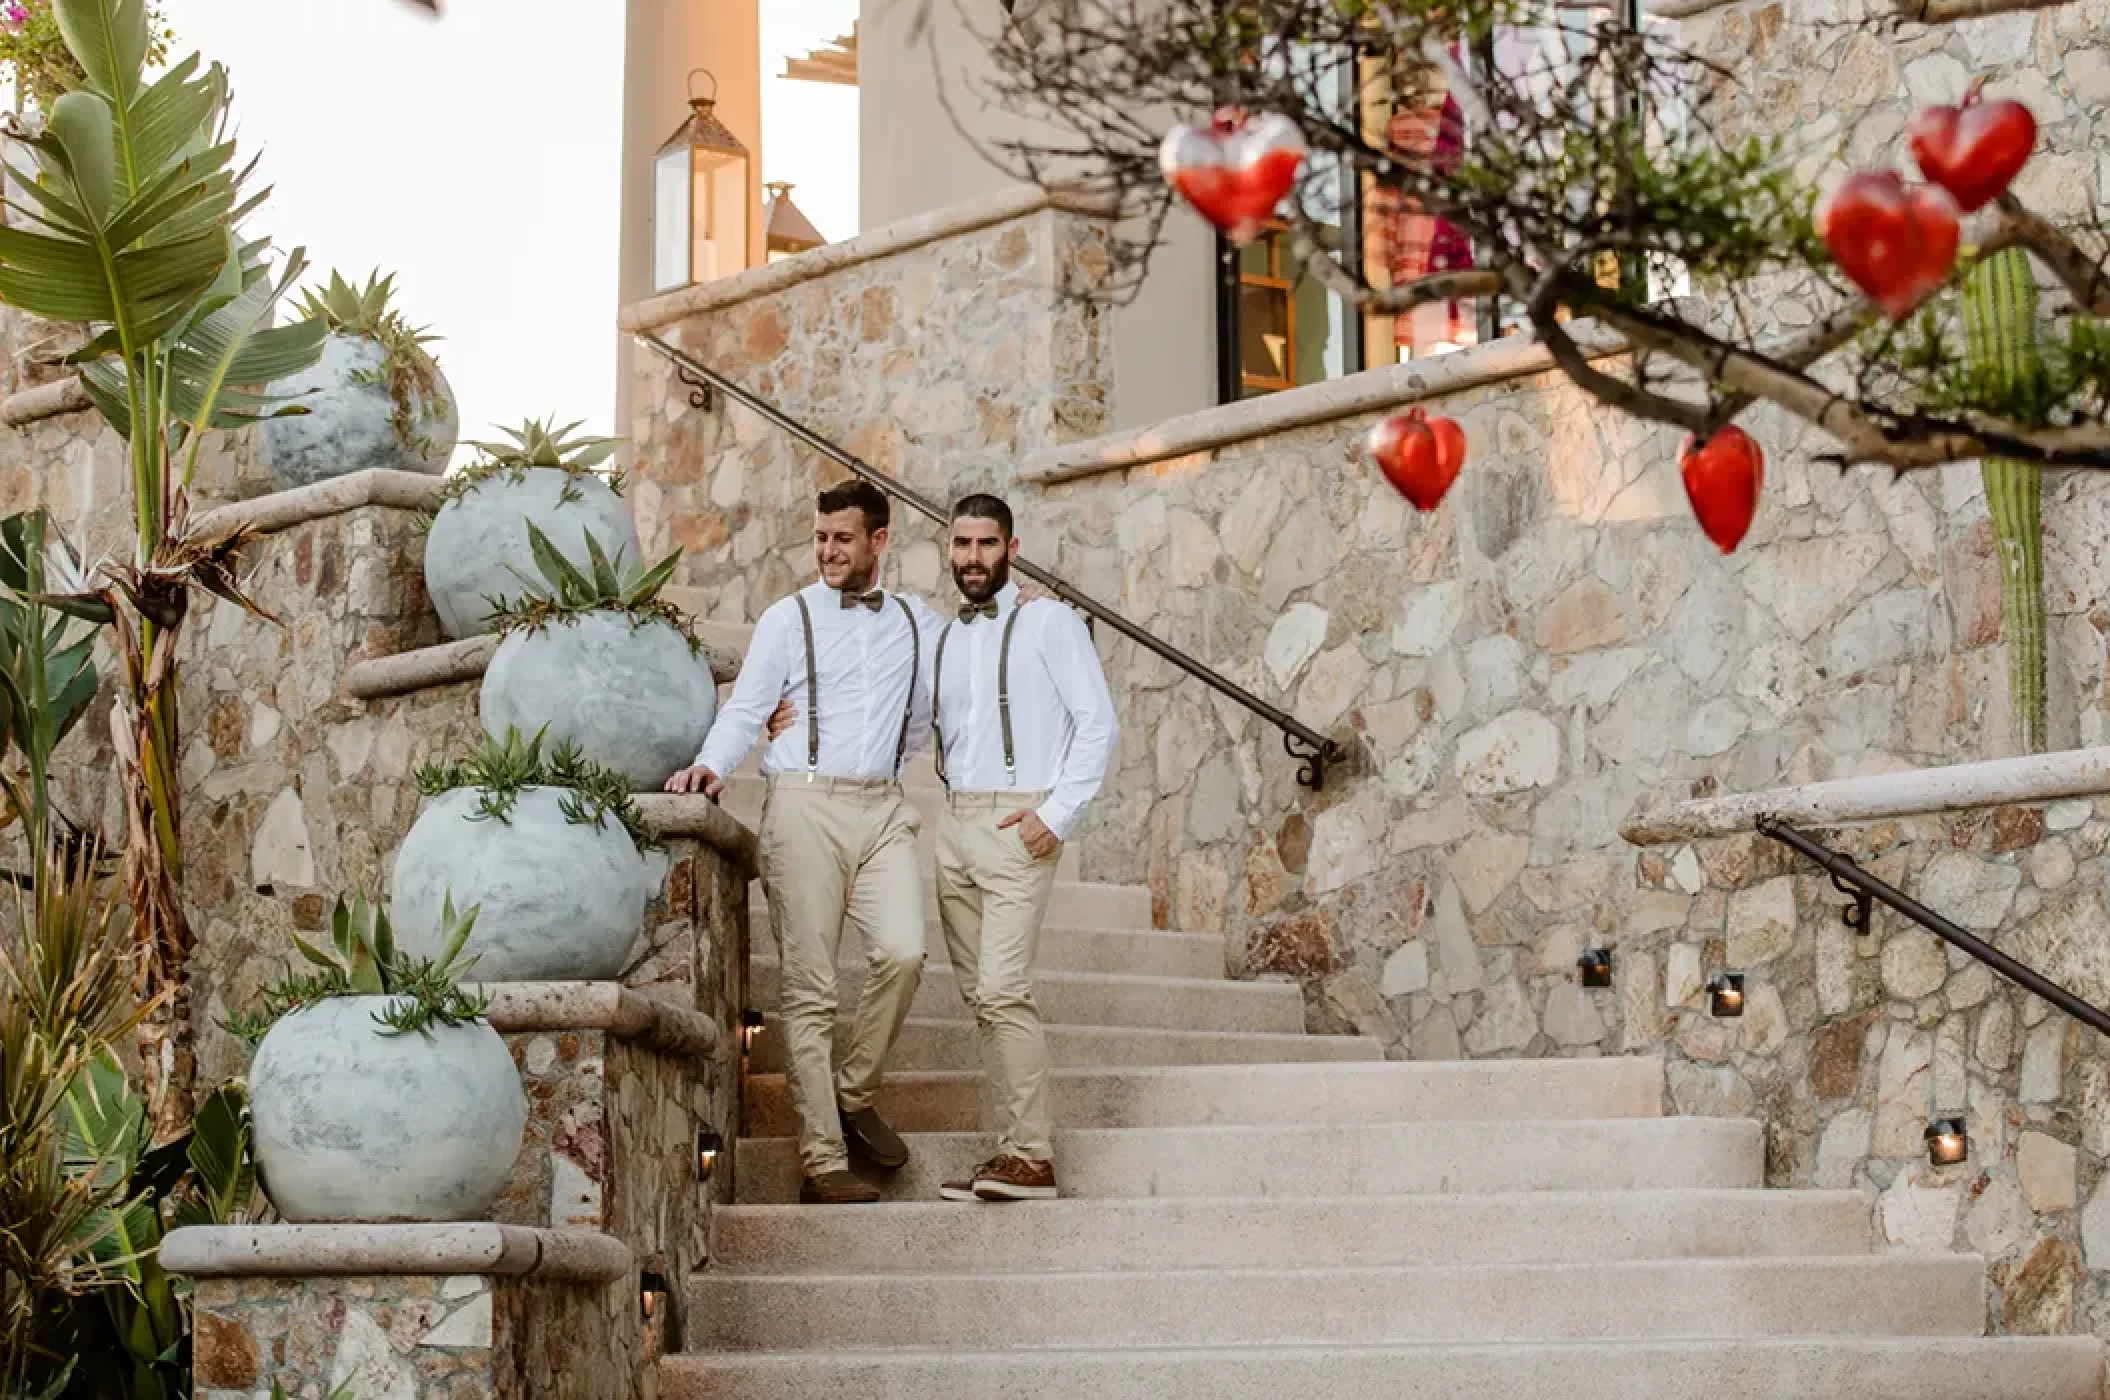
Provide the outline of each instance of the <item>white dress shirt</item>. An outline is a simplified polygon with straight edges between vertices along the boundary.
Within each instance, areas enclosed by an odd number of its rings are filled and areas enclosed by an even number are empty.
[[[1036,814],[1058,839],[1067,839],[1083,809],[1101,785],[1115,746],[1118,724],[1100,660],[1082,618],[1055,600],[1037,600],[1020,612],[1012,639],[1008,690],[1016,771],[1007,773],[999,704],[999,666],[1004,628],[1018,605],[1015,582],[996,594],[998,616],[952,622],[946,642],[937,717],[942,734],[947,782],[957,792],[1048,791]]]
[[[928,677],[941,620],[920,598],[888,593],[878,612],[861,605],[845,608],[839,591],[819,581],[801,590],[812,618],[818,695],[819,757],[815,772],[823,776],[858,779],[894,778],[904,712],[913,687],[916,704],[908,725],[907,754],[918,752],[929,739],[930,717]],[[761,765],[764,774],[804,773],[808,768],[809,723],[814,721],[808,695],[805,640],[795,596],[770,605],[757,622],[729,700],[720,710],[695,761],[723,779],[743,763],[781,699],[791,697],[799,718],[766,748]],[[911,631],[896,596],[913,610],[920,635],[920,660],[912,659]]]

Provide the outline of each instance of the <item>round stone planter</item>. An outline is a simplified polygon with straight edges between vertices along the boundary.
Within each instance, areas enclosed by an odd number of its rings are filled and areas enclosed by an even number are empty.
[[[501,1036],[490,1025],[432,1026],[426,1033],[392,1034],[374,1019],[393,999],[367,996],[329,999],[289,1015],[275,1025],[256,1051],[249,1078],[255,1154],[267,1195],[280,1214],[293,1223],[464,1221],[484,1219],[511,1172],[523,1139],[527,1108],[517,1068]]]
[[[585,613],[538,628],[514,630],[504,639],[484,674],[478,710],[485,732],[501,739],[511,726],[528,735],[547,728],[547,745],[570,739],[586,758],[624,775],[638,791],[657,791],[670,775],[692,762],[715,716],[716,688],[708,661],[675,626],[655,618],[636,624],[627,614],[613,610]]]
[[[383,377],[384,350],[368,337],[333,332],[326,336],[319,361],[299,374],[271,383],[267,392],[308,409],[304,415],[267,419],[261,426],[264,462],[280,489],[292,488],[374,467],[437,474],[443,471],[456,445],[460,421],[454,397],[443,376],[438,376],[438,393],[431,401],[415,394],[407,406],[411,433],[407,438],[395,422],[395,405]]]
[[[549,591],[533,561],[527,528],[531,520],[561,552],[583,568],[588,559],[584,538],[589,530],[612,559],[620,549],[626,566],[635,568],[642,553],[627,504],[597,476],[571,474],[557,468],[527,468],[518,472],[494,474],[445,504],[436,515],[428,535],[424,560],[427,588],[446,634],[457,639],[497,630],[490,616],[492,598],[546,597]]]
[[[621,824],[609,817],[596,824],[573,823],[561,810],[569,790],[538,786],[520,791],[504,821],[478,815],[479,793],[465,787],[440,795],[421,813],[400,848],[393,868],[390,912],[397,944],[413,957],[435,957],[440,951],[442,911],[449,894],[457,910],[479,909],[465,953],[476,958],[463,977],[471,982],[610,980],[620,975],[643,929],[645,909],[656,885],[655,873]]]

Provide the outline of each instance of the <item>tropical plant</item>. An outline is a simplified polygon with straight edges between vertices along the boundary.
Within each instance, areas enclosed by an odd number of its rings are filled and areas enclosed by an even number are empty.
[[[424,347],[440,338],[412,325],[390,305],[394,292],[394,274],[384,277],[375,270],[362,288],[333,271],[325,288],[305,290],[298,307],[301,316],[336,333],[366,338],[383,350],[382,364],[373,371],[354,374],[354,382],[382,384],[391,399],[391,422],[400,441],[428,457],[434,446],[421,430],[421,425],[444,414],[443,389],[437,361]]]
[[[294,934],[292,940],[303,959],[318,971],[289,974],[260,991],[261,1009],[227,1018],[224,1028],[255,1047],[283,1017],[327,999],[352,996],[387,997],[393,1000],[373,1017],[392,1034],[423,1032],[433,1025],[457,1026],[481,1020],[489,1007],[486,999],[463,992],[459,981],[476,959],[461,956],[478,917],[475,906],[458,914],[449,895],[443,905],[439,956],[429,959],[413,958],[396,946],[388,913],[360,892],[349,903],[341,895],[333,905],[328,948],[317,948]]]
[[[505,630],[519,629],[534,630],[596,611],[620,612],[629,616],[634,626],[651,621],[665,622],[688,636],[692,651],[700,650],[702,643],[691,634],[685,614],[659,596],[681,560],[679,548],[648,570],[629,564],[620,547],[612,558],[591,530],[583,531],[589,566],[583,570],[566,558],[532,520],[526,522],[531,552],[545,593],[528,593],[516,599],[487,598],[492,614]],[[532,588],[536,583],[516,568],[513,573]]]
[[[170,1227],[243,1223],[259,1214],[258,1180],[251,1152],[247,1093],[240,1083],[225,1084],[203,1100],[187,1134],[159,1148],[151,1148],[147,1109],[113,1056],[104,1055],[77,1077],[67,1097],[67,1169],[106,1198],[85,1246],[85,1257],[103,1283],[82,1296],[67,1323],[68,1347],[77,1359],[66,1394],[139,1400],[181,1400],[191,1394],[191,1288],[160,1268],[157,1251]]]
[[[284,408],[241,386],[268,384],[314,363],[325,328],[315,321],[274,328],[273,310],[305,263],[296,249],[275,278],[266,265],[267,242],[242,240],[238,225],[264,198],[241,193],[250,169],[235,166],[226,73],[189,56],[149,82],[145,72],[154,41],[145,0],[51,0],[59,29],[81,72],[80,86],[55,98],[44,131],[28,141],[37,169],[15,173],[32,227],[0,227],[0,298],[35,315],[89,325],[92,337],[75,355],[87,393],[129,446],[135,533],[131,560],[108,562],[70,589],[53,589],[53,604],[90,621],[113,624],[123,683],[113,735],[127,821],[124,860],[135,935],[147,953],[145,982],[155,1013],[142,1032],[156,1138],[173,1138],[188,1124],[193,1066],[187,980],[193,936],[180,902],[181,874],[176,650],[194,586],[256,612],[236,583],[244,532],[198,530],[190,520],[188,489],[207,430],[240,427]]]
[[[81,1170],[70,1144],[69,1108],[76,1084],[134,1029],[146,1009],[134,998],[139,958],[111,883],[99,877],[94,861],[67,861],[49,847],[31,852],[37,876],[16,893],[16,928],[0,940],[0,1396],[51,1395],[71,1376],[78,1353],[70,1341],[83,1296],[121,1281],[125,1272],[106,1248],[112,1210],[126,1201],[127,1181],[106,1172]]]
[[[535,787],[569,788],[560,808],[568,821],[580,825],[599,825],[604,817],[612,817],[625,829],[640,850],[657,849],[660,838],[636,806],[628,781],[614,771],[584,759],[576,743],[565,740],[543,755],[545,730],[527,738],[510,726],[503,738],[487,736],[482,748],[465,760],[435,761],[422,766],[415,777],[422,794],[431,797],[467,787],[478,793],[477,811],[470,819],[506,822],[521,791]]]
[[[28,850],[41,850],[53,837],[53,823],[65,826],[76,849],[87,836],[59,813],[48,792],[51,753],[87,713],[101,682],[92,661],[93,635],[43,600],[48,585],[67,586],[82,573],[78,557],[40,509],[0,518],[0,758],[20,756],[21,771],[0,767],[0,788],[8,807],[0,816],[0,829],[23,820]],[[29,875],[15,875],[17,885],[34,877],[35,863]]]
[[[479,459],[447,478],[442,501],[456,499],[486,481],[501,476],[517,483],[530,468],[559,468],[574,477],[594,475],[620,496],[624,480],[621,471],[601,469],[622,442],[620,438],[572,436],[585,420],[554,428],[554,420],[529,419],[517,428],[499,428],[509,442],[472,441],[467,444],[482,454]],[[577,500],[575,489],[568,483],[560,501]]]
[[[0,62],[9,66],[15,79],[17,99],[47,114],[58,96],[81,85],[84,73],[64,42],[52,0],[11,0],[0,7]],[[165,22],[159,5],[149,7],[150,46],[147,63],[154,66],[163,62],[174,34]]]

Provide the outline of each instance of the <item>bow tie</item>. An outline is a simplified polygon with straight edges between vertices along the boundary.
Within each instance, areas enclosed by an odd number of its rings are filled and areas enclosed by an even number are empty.
[[[958,617],[963,624],[970,624],[979,616],[993,619],[998,616],[999,608],[998,602],[992,598],[979,603],[963,602],[958,609]]]
[[[848,609],[859,606],[863,606],[874,612],[881,611],[884,601],[884,591],[876,589],[861,596],[844,591],[840,596],[842,609]]]

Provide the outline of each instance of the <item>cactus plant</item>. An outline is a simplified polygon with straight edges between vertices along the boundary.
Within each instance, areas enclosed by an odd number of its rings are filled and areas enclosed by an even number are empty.
[[[2040,504],[2041,478],[2038,466],[2003,458],[1987,458],[1980,463],[1987,504],[1994,532],[2002,586],[2003,633],[2007,648],[2010,692],[2016,739],[2025,752],[2042,752],[2046,745],[2045,632]],[[2026,254],[2012,248],[1983,259],[1966,278],[1963,300],[1966,347],[1971,368],[1989,387],[2014,393],[2045,372],[2037,337],[2038,292]]]

